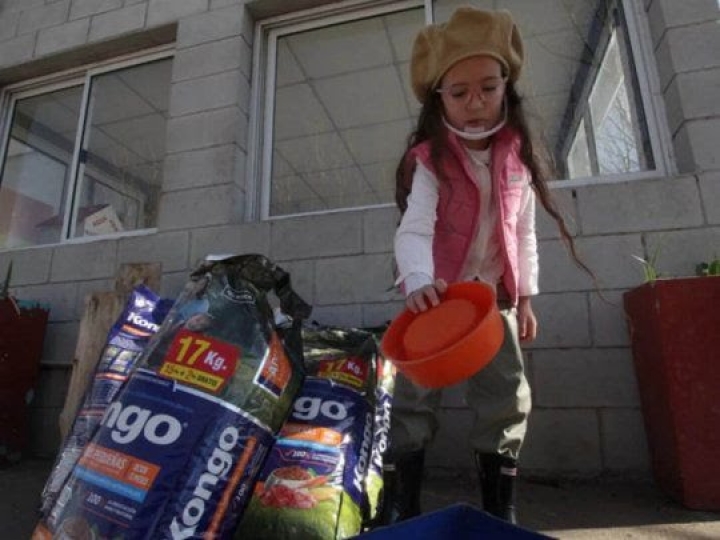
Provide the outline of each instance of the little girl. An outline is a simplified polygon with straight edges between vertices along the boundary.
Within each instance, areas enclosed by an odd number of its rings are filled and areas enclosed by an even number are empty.
[[[481,482],[484,510],[515,523],[515,477],[531,404],[530,390],[525,374],[520,342],[531,342],[537,335],[537,322],[530,300],[538,291],[538,259],[535,226],[535,197],[555,219],[578,264],[573,244],[562,219],[551,203],[544,168],[537,158],[515,86],[523,64],[523,43],[509,12],[459,8],[446,24],[426,26],[415,38],[411,63],[412,91],[422,105],[418,123],[397,171],[396,202],[403,215],[395,236],[395,258],[408,309],[418,313],[438,304],[448,283],[479,279],[495,287],[505,329],[505,341],[493,362],[467,381],[466,400],[475,417],[469,436]],[[394,521],[418,515],[424,451],[436,432],[440,392],[423,389],[400,377],[395,396],[391,434],[397,492],[389,498]]]

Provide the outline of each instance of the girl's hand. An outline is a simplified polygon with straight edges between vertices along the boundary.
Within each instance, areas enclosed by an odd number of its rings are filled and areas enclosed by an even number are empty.
[[[434,283],[417,289],[408,295],[406,299],[406,305],[411,312],[416,313],[425,311],[431,307],[436,306],[440,303],[440,297],[447,289],[447,283],[442,279],[437,279]]]
[[[537,320],[532,309],[530,298],[531,297],[525,296],[519,298],[517,314],[519,333],[519,338],[521,342],[531,342],[537,337]]]

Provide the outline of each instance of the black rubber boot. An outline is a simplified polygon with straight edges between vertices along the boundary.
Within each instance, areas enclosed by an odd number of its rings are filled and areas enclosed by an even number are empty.
[[[475,453],[475,459],[481,485],[484,510],[497,517],[513,524],[517,524],[515,500],[517,469],[517,460],[497,454],[487,454]]]
[[[385,463],[383,477],[384,481],[381,516],[380,520],[382,525],[388,525],[421,515],[420,498],[424,465],[425,451],[419,450],[413,452],[405,453],[395,456],[389,456]]]

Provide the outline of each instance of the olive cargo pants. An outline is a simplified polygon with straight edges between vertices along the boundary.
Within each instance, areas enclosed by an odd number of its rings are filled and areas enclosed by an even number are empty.
[[[499,352],[489,364],[466,382],[466,403],[475,416],[469,438],[471,449],[484,454],[500,454],[514,459],[518,459],[527,429],[527,419],[531,409],[531,393],[524,371],[524,361],[519,342],[516,308],[500,309],[505,331],[505,337]],[[391,445],[396,455],[425,448],[433,439],[438,428],[437,412],[442,398],[442,390],[424,388],[414,384],[402,375],[398,374],[393,403],[391,427]]]

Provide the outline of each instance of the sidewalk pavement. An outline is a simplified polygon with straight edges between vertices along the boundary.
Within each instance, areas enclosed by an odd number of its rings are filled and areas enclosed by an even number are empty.
[[[689,511],[664,495],[648,480],[626,479],[598,479],[578,481],[551,481],[521,478],[518,488],[518,518],[524,528],[563,540],[605,540],[720,539],[720,512]],[[0,536],[5,540],[28,540],[34,527],[39,496],[52,466],[52,461],[27,459],[14,466],[0,470]],[[439,510],[459,502],[480,506],[479,491],[474,479],[466,475],[451,475],[429,471],[423,494],[423,507],[425,511]]]

